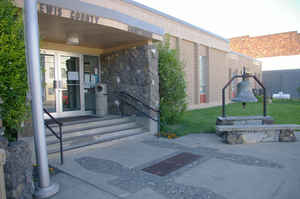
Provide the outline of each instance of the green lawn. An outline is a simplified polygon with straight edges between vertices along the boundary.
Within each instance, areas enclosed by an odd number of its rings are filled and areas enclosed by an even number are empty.
[[[221,107],[212,107],[214,108],[209,108],[190,111],[186,112],[183,117],[180,121],[178,125],[171,126],[179,137],[190,133],[208,133],[215,132],[215,128],[216,118],[221,115]],[[267,105],[267,114],[273,117],[273,118],[277,124],[300,124],[300,101],[282,101],[277,100],[272,103]],[[226,105],[226,116],[237,116],[258,115],[262,115],[262,103],[247,103],[245,110],[240,103]]]

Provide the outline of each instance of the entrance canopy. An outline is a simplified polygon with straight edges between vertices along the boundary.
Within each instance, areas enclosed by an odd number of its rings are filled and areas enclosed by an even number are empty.
[[[92,48],[103,49],[103,50],[131,44],[140,43],[144,41],[152,40],[152,34],[146,33],[144,35],[119,29],[113,27],[79,21],[55,16],[51,16],[43,14],[39,14],[39,26],[41,39],[44,41],[65,44],[77,45]]]
[[[159,41],[163,40],[164,30],[159,27],[140,20],[116,11],[77,0],[38,0],[39,22],[39,27],[41,40],[56,43],[77,45],[81,46],[106,50],[124,45],[139,43],[146,41]],[[15,0],[18,7],[23,7],[25,1],[21,0]]]

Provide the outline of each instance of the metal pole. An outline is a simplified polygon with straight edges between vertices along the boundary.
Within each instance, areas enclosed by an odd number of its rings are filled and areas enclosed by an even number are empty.
[[[265,87],[255,75],[250,76],[253,77],[258,84],[262,87],[264,93],[263,102],[263,115],[266,116],[267,116],[267,111],[266,96],[266,89]]]
[[[265,117],[267,116],[266,103],[266,90],[264,86],[263,89],[264,93],[263,104],[263,113]]]
[[[34,139],[36,148],[37,162],[39,166],[39,186],[35,192],[36,198],[47,198],[55,194],[59,191],[59,184],[51,184],[48,163],[47,147],[46,144],[45,131],[43,114],[42,93],[41,73],[40,68],[40,63],[39,34],[37,12],[37,0],[24,0],[24,17],[26,45],[27,62],[29,71],[30,87],[32,102],[31,101],[32,109],[32,118],[34,130]]]
[[[225,114],[225,91],[226,87],[225,86],[222,90],[222,117],[223,117],[227,116]]]
[[[237,76],[233,76],[227,83],[223,88],[222,91],[222,117],[226,117],[225,108],[225,92],[226,88],[230,85],[233,80],[237,78],[244,77],[241,75],[235,75]]]
[[[158,132],[157,131],[157,136],[159,139],[160,135],[160,123],[161,125],[160,118],[160,112],[156,113],[158,114],[157,117],[158,115],[157,122],[157,126],[158,124],[157,128]]]

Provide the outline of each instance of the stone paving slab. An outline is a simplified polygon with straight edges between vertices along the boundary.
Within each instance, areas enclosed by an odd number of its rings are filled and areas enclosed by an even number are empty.
[[[133,168],[138,166],[146,162],[150,162],[167,155],[175,152],[175,150],[171,149],[162,149],[155,147],[147,145],[141,142],[129,142],[124,144],[116,145],[110,147],[104,148],[100,151],[98,150],[94,150],[89,152],[89,156],[103,159],[110,160],[117,162],[128,168]]]
[[[217,150],[226,148],[231,146],[226,145],[222,142],[222,138],[219,137],[214,135],[215,134],[201,134],[201,136],[199,136],[199,134],[190,134],[190,135],[182,137],[181,138],[172,140],[172,142],[179,144],[183,146],[196,148],[199,147],[209,147]],[[201,140],[200,138],[201,137]]]
[[[110,164],[109,160],[120,164],[126,168],[130,169],[144,164],[166,156],[175,152],[177,150],[171,149],[163,149],[155,147],[142,143],[140,139],[136,140],[131,140],[113,145],[109,145],[106,147],[97,148],[85,151],[77,151],[73,153],[71,152],[65,154],[64,165],[60,165],[58,159],[53,159],[49,161],[51,165],[63,171],[81,179],[85,180],[90,183],[96,186],[105,189],[109,192],[113,193],[120,197],[125,197],[130,195],[127,189],[122,189],[109,183],[118,177],[117,175],[112,175],[112,173],[104,172],[95,172],[90,169],[86,169],[76,161],[84,157],[95,158],[103,160],[103,164]],[[148,138],[156,140],[157,138],[150,136],[146,138]]]
[[[89,170],[85,169],[82,168],[76,161],[76,159],[81,157],[82,156],[76,154],[72,154],[72,157],[69,153],[67,157],[66,155],[64,162],[64,165],[60,165],[57,161],[50,161],[50,164],[56,168],[62,171],[82,180],[95,186],[96,187],[104,189],[111,193],[113,193],[118,196],[128,196],[129,194],[126,190],[122,190],[117,187],[113,186],[111,186],[108,182],[116,178],[115,176],[109,174],[103,173],[95,173]]]
[[[223,147],[222,152],[227,153],[234,153],[240,155],[253,155],[253,154],[257,157],[275,161],[284,164],[288,163],[292,161],[297,161],[300,156],[300,132],[295,133],[295,134],[297,138],[296,142],[287,143],[283,142],[279,143],[275,142],[271,143],[251,144],[237,145],[231,145],[223,144],[224,148]],[[288,166],[293,166],[292,164]]]
[[[211,189],[213,191],[229,199],[255,199],[261,199],[272,198],[272,193],[274,193],[285,177],[284,172],[277,168],[270,169],[270,168],[259,167],[255,167],[246,165],[236,164],[232,162],[216,159],[212,159],[199,166],[188,171],[181,176],[176,178],[175,182],[182,184],[194,186],[199,186]]]
[[[81,189],[86,194],[85,198],[98,198],[100,192],[106,194],[108,198],[145,199],[149,198],[158,199],[234,199],[238,198],[265,199],[299,199],[300,191],[300,175],[297,171],[300,166],[300,142],[290,143],[278,143],[247,145],[227,145],[221,142],[215,134],[193,134],[175,140],[159,139],[152,136],[146,136],[141,139],[128,141],[112,145],[74,153],[67,153],[65,157],[65,165],[61,166],[56,164],[58,168],[79,179],[79,184],[81,188],[75,191],[76,195]],[[187,152],[202,156],[199,160],[163,177],[152,175],[141,170],[146,167],[183,152]],[[77,182],[73,181],[69,184],[64,184],[69,178],[61,178],[65,190],[57,195],[54,199],[71,198],[68,194],[78,187]],[[78,197],[84,194],[78,193]]]
[[[60,189],[59,193],[51,197],[50,199],[101,199],[120,199],[108,193],[107,193],[103,190],[98,189],[93,186],[81,181],[81,180],[75,178],[63,173],[58,174],[52,178],[53,181],[59,183],[60,187]]]
[[[152,190],[153,189],[147,188],[146,189],[142,189],[142,190],[134,194],[133,194],[126,198],[127,199],[166,199],[166,198]]]

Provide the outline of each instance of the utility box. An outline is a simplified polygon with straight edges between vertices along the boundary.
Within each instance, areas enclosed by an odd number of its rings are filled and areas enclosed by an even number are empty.
[[[108,106],[107,97],[108,99],[107,92],[107,88],[106,84],[102,84],[100,83],[96,85],[96,115],[103,117],[103,116],[107,115],[108,111]]]

